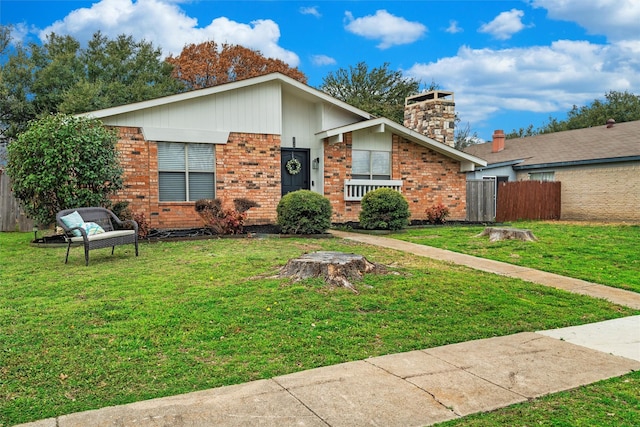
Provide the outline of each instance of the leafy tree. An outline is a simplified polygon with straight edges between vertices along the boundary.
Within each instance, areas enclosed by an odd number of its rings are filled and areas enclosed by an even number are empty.
[[[2,37],[3,53],[8,58],[0,68],[0,123],[1,139],[7,140],[26,128],[26,123],[36,115],[35,107],[29,98],[33,79],[32,71],[33,67],[31,59],[26,49],[19,46],[9,55],[8,48],[11,38],[10,34],[11,26],[0,26],[0,33]]]
[[[43,116],[38,120],[30,122],[27,130],[20,134],[18,138],[8,145],[8,156],[7,173],[11,177],[14,194],[21,201],[26,213],[40,224],[47,225],[54,221],[56,213],[62,209],[89,206],[110,206],[109,196],[122,187],[122,169],[119,163],[116,147],[117,136],[114,131],[108,130],[99,120],[60,114]]]
[[[605,94],[604,100],[596,99],[590,104],[582,107],[573,106],[571,110],[567,113],[567,119],[563,121],[550,117],[549,122],[535,130],[532,125],[525,129],[514,130],[506,135],[507,139],[523,137],[569,130],[605,125],[606,121],[613,118],[617,123],[631,121],[640,120],[640,96],[628,92],[611,91]]]
[[[27,46],[18,46],[8,54],[0,69],[0,118],[5,137],[15,137],[26,128],[28,122],[41,114],[62,112],[72,114],[145,100],[176,93],[184,90],[183,85],[172,77],[172,66],[161,59],[161,51],[145,41],[136,42],[129,36],[120,36],[112,41],[99,33],[95,33],[87,48],[83,49],[73,37],[50,34],[42,45],[32,43]],[[0,27],[0,47],[8,36],[10,27]]]
[[[400,71],[393,71],[389,69],[389,63],[385,63],[380,67],[370,69],[365,62],[360,62],[354,66],[350,66],[348,70],[342,68],[335,72],[330,72],[323,80],[320,89],[330,95],[347,103],[377,116],[386,117],[403,125],[404,119],[404,108],[405,98],[418,93],[420,82],[411,78],[404,77]]]
[[[97,31],[89,42],[87,48],[80,53],[80,60],[86,72],[66,93],[58,109],[66,113],[78,113],[151,99],[184,91],[184,85],[172,77],[173,66],[161,59],[162,53],[160,49],[154,47],[152,43],[144,41],[136,41],[130,36],[121,35],[111,40]]]
[[[279,72],[303,83],[307,82],[306,76],[296,68],[291,68],[284,62],[278,59],[264,57],[260,52],[239,45],[225,44],[219,45],[214,41],[208,41],[198,44],[186,45],[178,56],[169,56],[166,61],[174,66],[173,76],[185,84],[188,89],[199,89],[267,74],[274,72]]]
[[[510,132],[505,134],[505,139],[509,139],[522,138],[536,135],[539,132],[534,129],[534,128],[532,124],[530,124],[527,128],[523,128],[515,129]]]
[[[454,147],[458,150],[463,150],[469,146],[475,144],[483,142],[474,130],[473,133],[468,121],[464,127],[460,127],[461,119],[456,115],[454,121],[456,130],[454,138]]]
[[[596,99],[589,105],[578,108],[575,104],[572,109],[568,113],[566,122],[550,123],[544,128],[542,133],[547,133],[550,131],[557,131],[556,128],[564,130],[576,129],[604,125],[608,119],[613,118],[617,123],[631,121],[640,120],[640,96],[628,92],[610,91],[605,96],[605,101]]]

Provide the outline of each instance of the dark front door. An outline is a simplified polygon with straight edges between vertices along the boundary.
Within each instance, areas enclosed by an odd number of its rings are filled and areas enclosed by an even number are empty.
[[[282,178],[281,182],[282,196],[290,192],[302,189],[310,190],[310,153],[308,149],[281,148],[281,174]]]

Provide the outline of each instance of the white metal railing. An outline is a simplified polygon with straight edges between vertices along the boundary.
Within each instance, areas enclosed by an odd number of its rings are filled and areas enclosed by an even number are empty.
[[[390,188],[399,192],[401,192],[402,186],[402,180],[345,180],[344,185],[344,201],[360,201],[367,192],[375,190],[379,188]]]

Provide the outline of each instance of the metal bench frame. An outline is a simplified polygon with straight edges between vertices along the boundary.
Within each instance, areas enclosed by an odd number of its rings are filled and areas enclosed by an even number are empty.
[[[112,255],[114,254],[115,246],[129,244],[135,244],[135,255],[138,256],[138,225],[136,221],[132,220],[126,220],[122,221],[111,211],[105,208],[99,207],[82,207],[84,208],[66,209],[57,213],[56,218],[57,223],[64,231],[65,238],[68,244],[65,260],[65,265],[68,261],[69,251],[72,245],[83,245],[85,254],[85,265],[88,266],[89,262],[89,250],[110,247],[112,248]],[[86,231],[81,227],[69,228],[62,222],[61,218],[75,211],[77,211],[85,222],[93,222],[101,226],[106,231],[104,233],[87,236]],[[74,230],[80,231],[81,236],[75,236],[73,233]]]

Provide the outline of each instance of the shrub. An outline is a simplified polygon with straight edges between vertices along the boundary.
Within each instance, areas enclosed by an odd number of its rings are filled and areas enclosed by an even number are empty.
[[[299,190],[287,194],[281,199],[277,207],[277,222],[281,227],[282,233],[295,234],[320,234],[326,231],[330,227],[331,223],[332,208],[329,200],[325,197],[309,190]]]
[[[149,221],[146,218],[145,214],[143,212],[137,213],[133,215],[133,219],[137,222],[138,226],[138,239],[144,239],[148,236],[150,229]]]
[[[446,222],[446,218],[450,212],[448,208],[442,204],[438,204],[431,207],[426,210],[427,221],[432,224],[443,224]]]
[[[8,156],[7,173],[11,177],[14,194],[21,202],[26,214],[42,226],[55,222],[56,213],[62,209],[92,206],[111,206],[110,197],[123,187],[122,171],[116,147],[117,137],[115,131],[107,129],[99,120],[95,119],[57,114],[44,116],[31,122],[26,130],[8,145]]]
[[[237,198],[239,199],[234,199],[234,206],[237,212],[243,213],[249,210],[250,208],[255,207],[261,207],[258,203],[246,198]]]
[[[213,231],[216,234],[239,234],[243,232],[244,225],[247,215],[247,211],[252,207],[260,207],[257,203],[248,199],[241,198],[234,200],[235,209],[223,209],[221,200],[217,199],[201,199],[195,202],[195,209],[204,221],[206,227]]]
[[[142,212],[133,214],[129,206],[129,201],[122,201],[115,203],[111,209],[114,214],[122,221],[127,220],[135,220],[138,224],[138,239],[145,239],[148,235],[150,230],[150,226],[149,222],[146,218],[145,214]],[[134,227],[127,225],[124,227],[131,229]]]
[[[397,191],[387,188],[381,188],[366,193],[362,200],[361,205],[362,208],[359,216],[360,224],[364,229],[381,229],[398,230],[407,226],[410,215],[408,204],[404,196]]]

